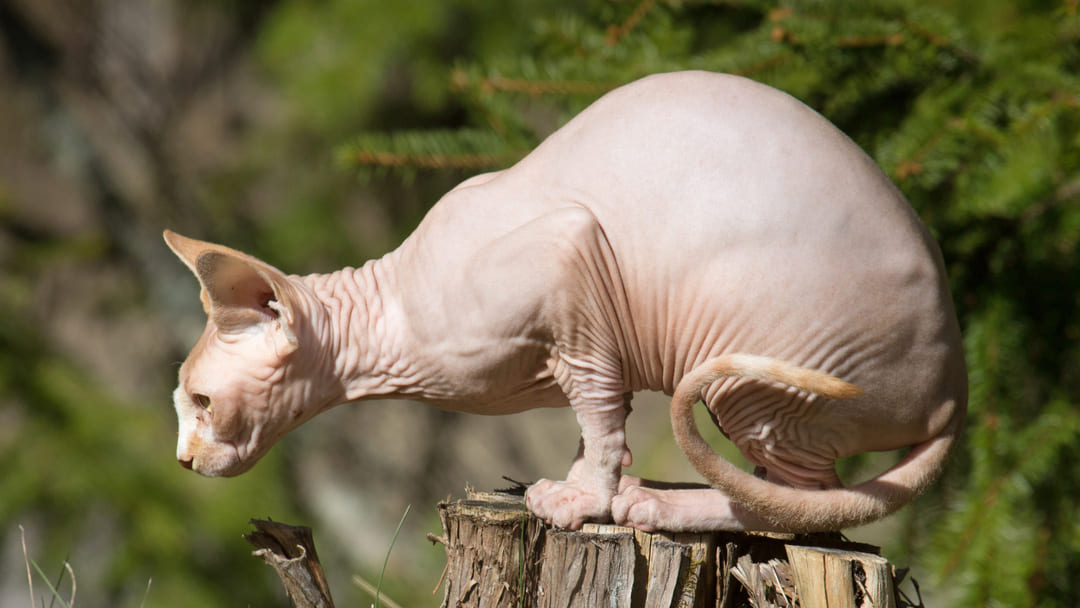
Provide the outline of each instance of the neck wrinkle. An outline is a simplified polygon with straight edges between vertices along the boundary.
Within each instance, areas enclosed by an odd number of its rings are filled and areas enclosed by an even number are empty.
[[[401,351],[396,339],[401,335],[392,328],[399,316],[394,311],[394,300],[387,301],[387,295],[395,293],[391,274],[379,260],[371,260],[359,268],[348,267],[332,273],[305,277],[327,312],[327,327],[323,334],[323,346],[332,362],[335,377],[343,386],[343,401],[399,395],[407,392],[405,380],[402,376]]]

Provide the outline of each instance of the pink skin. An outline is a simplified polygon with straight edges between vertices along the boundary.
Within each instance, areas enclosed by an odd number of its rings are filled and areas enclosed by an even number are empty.
[[[302,277],[286,274],[236,250],[167,233],[165,240],[201,281],[208,326],[183,367],[174,400],[181,426],[177,457],[183,465],[205,475],[236,475],[249,469],[283,435],[330,406],[357,399],[399,396],[455,411],[502,415],[539,407],[572,407],[581,428],[582,446],[564,481],[541,480],[527,492],[528,507],[549,523],[568,528],[610,519],[648,529],[836,527],[883,515],[914,495],[871,488],[890,502],[886,510],[863,508],[838,493],[833,459],[857,453],[921,445],[957,434],[966,404],[966,377],[959,336],[937,247],[895,187],[860,149],[817,114],[783,93],[738,77],[690,72],[650,77],[619,89],[597,101],[510,170],[473,177],[444,196],[400,248],[361,267]],[[696,387],[717,423],[750,460],[768,470],[769,487],[790,489],[775,495],[717,465],[698,450],[690,459],[720,490],[657,490],[621,477],[631,458],[623,431],[631,397],[637,390],[675,391],[683,378],[710,360],[735,353],[761,355],[729,376]],[[858,385],[861,396],[832,399],[798,382],[809,369]],[[939,471],[945,449],[915,463],[919,489]],[[788,526],[776,519],[805,499],[815,518]],[[774,377],[767,362],[783,360],[792,376]]]

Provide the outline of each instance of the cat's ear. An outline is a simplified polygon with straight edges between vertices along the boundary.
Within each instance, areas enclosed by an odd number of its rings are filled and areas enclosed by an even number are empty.
[[[280,346],[286,353],[296,349],[295,327],[298,296],[287,275],[258,259],[230,248],[185,237],[170,231],[165,231],[164,238],[171,249],[195,274],[202,288],[201,298],[209,319],[223,332],[240,332],[266,323],[280,339]]]
[[[169,247],[186,266],[198,277],[197,265],[198,255],[207,250],[210,244],[180,235],[170,230],[165,230],[163,234],[164,239]],[[200,298],[205,313],[209,316],[211,312],[211,304],[207,291],[200,278]]]

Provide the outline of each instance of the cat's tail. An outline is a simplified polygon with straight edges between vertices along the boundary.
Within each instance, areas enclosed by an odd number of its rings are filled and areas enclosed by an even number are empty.
[[[695,368],[680,381],[673,395],[671,413],[674,435],[681,449],[698,472],[733,501],[772,524],[776,531],[799,532],[831,531],[863,524],[891,514],[927,488],[938,476],[959,435],[963,420],[963,408],[956,408],[957,412],[938,435],[914,447],[900,462],[876,478],[849,488],[818,490],[807,490],[778,485],[756,477],[740,469],[717,455],[699,434],[692,412],[704,389],[717,380],[729,377],[746,377],[788,385],[820,396],[840,399],[855,397],[863,393],[858,387],[821,372],[798,367],[776,359],[746,354],[731,354],[708,360]]]

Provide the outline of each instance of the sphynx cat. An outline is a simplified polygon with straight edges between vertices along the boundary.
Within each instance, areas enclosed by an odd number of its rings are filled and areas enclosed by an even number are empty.
[[[572,407],[581,428],[581,447],[564,481],[541,480],[527,490],[527,506],[550,524],[575,529],[587,521],[613,521],[647,530],[834,530],[882,518],[911,500],[937,477],[963,426],[968,379],[940,251],[902,195],[866,154],[824,118],[788,95],[747,79],[701,71],[648,76],[604,95],[510,169],[470,178],[444,196],[400,247],[377,260],[328,274],[291,276],[239,251],[165,232],[167,244],[197,276],[208,324],[181,370],[174,400],[179,419],[178,459],[183,466],[211,477],[244,473],[286,433],[337,403],[368,398],[402,397],[475,414],[508,414],[539,407]],[[623,430],[632,394],[642,389],[674,394],[671,413],[677,442],[712,487],[673,489],[621,474],[632,461]],[[837,457],[910,447],[901,462],[872,480],[844,489],[833,467]],[[697,434],[690,409],[700,399],[729,440],[757,467],[757,476],[740,470],[717,456]]]

